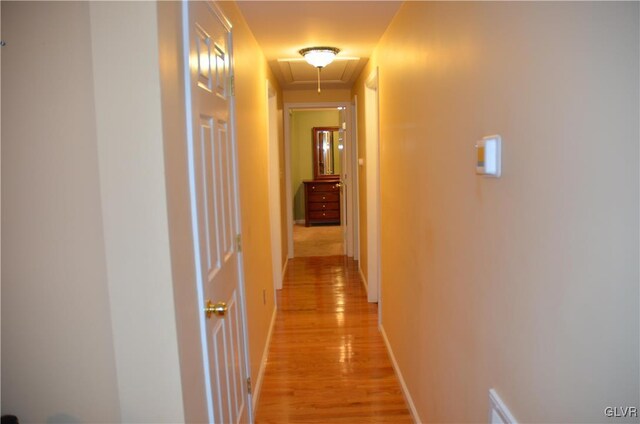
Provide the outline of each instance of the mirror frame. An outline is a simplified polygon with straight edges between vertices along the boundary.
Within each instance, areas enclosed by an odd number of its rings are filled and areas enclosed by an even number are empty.
[[[312,127],[312,141],[313,163],[314,180],[340,180],[340,174],[333,174],[327,175],[319,173],[319,154],[322,147],[318,142],[318,133],[322,131],[331,131],[331,144],[333,149],[333,141],[334,143],[333,134],[334,132],[339,131],[340,127],[334,126],[336,127]]]

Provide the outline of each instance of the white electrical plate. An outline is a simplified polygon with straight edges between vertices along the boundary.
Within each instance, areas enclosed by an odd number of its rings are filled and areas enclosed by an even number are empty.
[[[501,138],[498,134],[484,137],[476,143],[476,151],[477,155],[476,174],[499,178],[501,174]]]

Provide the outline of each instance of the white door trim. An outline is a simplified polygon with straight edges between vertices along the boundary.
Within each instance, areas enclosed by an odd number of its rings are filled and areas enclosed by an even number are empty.
[[[380,233],[381,229],[380,222],[380,163],[379,159],[380,149],[378,82],[378,69],[376,66],[367,79],[365,85],[365,112],[366,150],[366,179],[367,201],[367,268],[368,302],[378,302],[380,312]]]
[[[288,258],[294,258],[293,226],[295,222],[293,216],[293,191],[291,173],[291,152],[290,115],[293,109],[302,109],[333,108],[344,107],[346,111],[347,133],[352,134],[353,120],[352,104],[349,102],[313,102],[311,103],[284,103],[284,137],[285,159],[285,180],[286,194],[287,216],[287,226]],[[358,216],[354,214],[351,205],[352,203],[353,191],[347,190],[346,201],[348,215],[351,223],[357,220]],[[347,161],[347,166],[352,169],[348,169],[349,185],[357,173],[351,165],[351,161]],[[346,247],[349,245],[348,237],[353,238],[353,231],[354,225],[349,225],[344,242]],[[347,137],[348,144],[353,144],[353,135]]]
[[[283,279],[282,272],[281,224],[281,210],[280,201],[281,197],[280,188],[280,168],[277,114],[277,92],[272,86],[268,78],[266,82],[267,90],[267,111],[268,123],[267,128],[268,132],[267,136],[269,145],[269,206],[270,218],[272,259],[274,289],[278,290],[282,288],[282,283]]]
[[[352,231],[353,237],[353,260],[360,261],[360,239],[359,234],[360,230],[359,211],[359,183],[358,144],[357,95],[354,95],[350,112],[352,125],[351,138],[351,171],[353,176],[351,180],[352,198],[352,203],[353,227]]]
[[[357,168],[353,166],[353,157],[357,155],[357,151],[353,149],[355,144],[354,131],[354,120],[353,105],[348,102],[343,111],[344,121],[346,124],[346,136],[344,140],[343,173],[341,177],[343,185],[344,201],[344,218],[343,222],[347,224],[344,230],[344,251],[346,256],[354,257],[354,245],[357,223],[357,212],[354,207],[355,189],[357,182]]]

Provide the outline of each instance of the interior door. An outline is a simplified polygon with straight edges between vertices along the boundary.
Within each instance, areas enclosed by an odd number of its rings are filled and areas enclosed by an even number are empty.
[[[235,153],[232,134],[231,95],[231,26],[213,3],[183,1],[183,14],[186,60],[187,105],[191,121],[189,145],[192,214],[198,278],[198,293],[203,308],[200,312],[205,378],[210,421],[218,423],[248,422],[250,405],[247,387],[242,302],[240,287],[239,255],[236,240],[238,229]]]

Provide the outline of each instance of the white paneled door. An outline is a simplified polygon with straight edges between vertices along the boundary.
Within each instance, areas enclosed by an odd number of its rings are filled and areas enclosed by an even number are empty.
[[[235,423],[249,421],[249,395],[248,395],[242,294],[240,286],[240,256],[239,252],[235,152],[232,122],[232,109],[231,26],[216,6],[208,1],[183,1],[183,16],[185,57],[185,78],[188,127],[191,203],[198,286],[204,368],[210,423]]]

